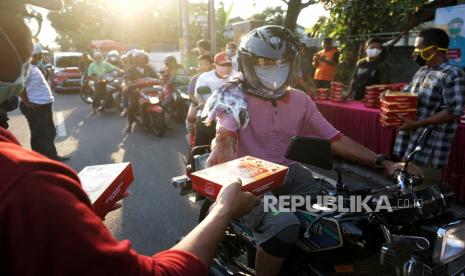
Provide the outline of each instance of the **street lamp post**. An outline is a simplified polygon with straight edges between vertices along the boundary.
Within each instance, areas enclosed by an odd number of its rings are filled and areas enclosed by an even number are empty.
[[[188,0],[179,0],[180,13],[181,19],[181,44],[180,42],[181,50],[181,54],[182,64],[186,65],[188,64],[189,50],[189,21],[188,4]]]
[[[214,0],[208,0],[208,15],[209,21],[208,19],[209,25],[210,40],[211,44],[211,51],[214,53],[216,53],[216,26],[215,13]]]

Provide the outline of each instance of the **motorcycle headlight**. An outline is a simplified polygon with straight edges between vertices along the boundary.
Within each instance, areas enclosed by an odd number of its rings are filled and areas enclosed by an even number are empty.
[[[158,104],[160,101],[158,97],[149,97],[149,100],[150,104]]]
[[[450,262],[462,256],[465,252],[465,222],[456,222],[440,227],[437,232],[437,237],[434,250],[433,257],[433,261],[437,263],[445,264]]]

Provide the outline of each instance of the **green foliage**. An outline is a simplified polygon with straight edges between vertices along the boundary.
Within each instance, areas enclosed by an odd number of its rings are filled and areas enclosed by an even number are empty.
[[[158,42],[162,42],[171,43],[177,46],[179,29],[179,20],[178,9],[176,0],[167,0],[162,4],[152,1],[147,1],[131,14],[127,14],[125,10],[114,9],[111,5],[102,1],[86,0],[65,0],[65,9],[57,13],[49,13],[48,17],[52,25],[59,35],[57,41],[63,50],[71,49],[82,50],[87,50],[91,40],[110,39],[127,43],[132,43],[147,47],[153,43]]]
[[[251,20],[263,21],[265,25],[278,25],[283,26],[284,24],[285,12],[282,8],[283,7],[277,6],[279,7],[267,7],[266,9],[259,13],[253,15],[248,19]]]
[[[338,39],[342,45],[340,48],[342,65],[340,65],[337,78],[343,81],[348,81],[357,59],[359,46],[364,42],[356,37],[363,34],[383,33],[387,32],[402,31],[402,27],[409,19],[413,14],[427,4],[432,2],[429,0],[373,0],[369,1],[351,0],[323,0],[321,1],[330,12],[330,19],[320,18],[311,33],[313,36],[334,37]]]

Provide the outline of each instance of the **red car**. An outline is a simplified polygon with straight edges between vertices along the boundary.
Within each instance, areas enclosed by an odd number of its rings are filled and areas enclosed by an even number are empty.
[[[74,91],[78,91],[81,86],[81,73],[79,69],[79,62],[82,56],[82,53],[76,52],[57,52],[53,54],[53,65],[51,74],[50,79],[51,88],[56,92]]]

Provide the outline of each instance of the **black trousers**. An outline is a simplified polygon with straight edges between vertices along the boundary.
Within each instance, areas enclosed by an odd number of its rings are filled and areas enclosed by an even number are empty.
[[[131,90],[127,91],[129,103],[128,111],[127,116],[128,114],[128,124],[131,125],[134,123],[139,112],[139,91],[137,90]]]
[[[102,100],[105,100],[106,94],[106,84],[102,82],[100,82],[95,85],[95,93],[94,98],[92,104],[94,109],[98,108],[102,103]]]
[[[314,80],[315,84],[317,87],[318,88],[328,88],[329,90],[331,82],[332,81],[323,80]]]
[[[57,154],[56,148],[54,142],[55,137],[56,133],[55,125],[53,119],[52,104],[41,105],[36,109],[28,108],[22,101],[19,106],[20,110],[25,116],[28,122],[31,134],[31,146],[32,150],[40,153],[50,158],[56,158]]]

